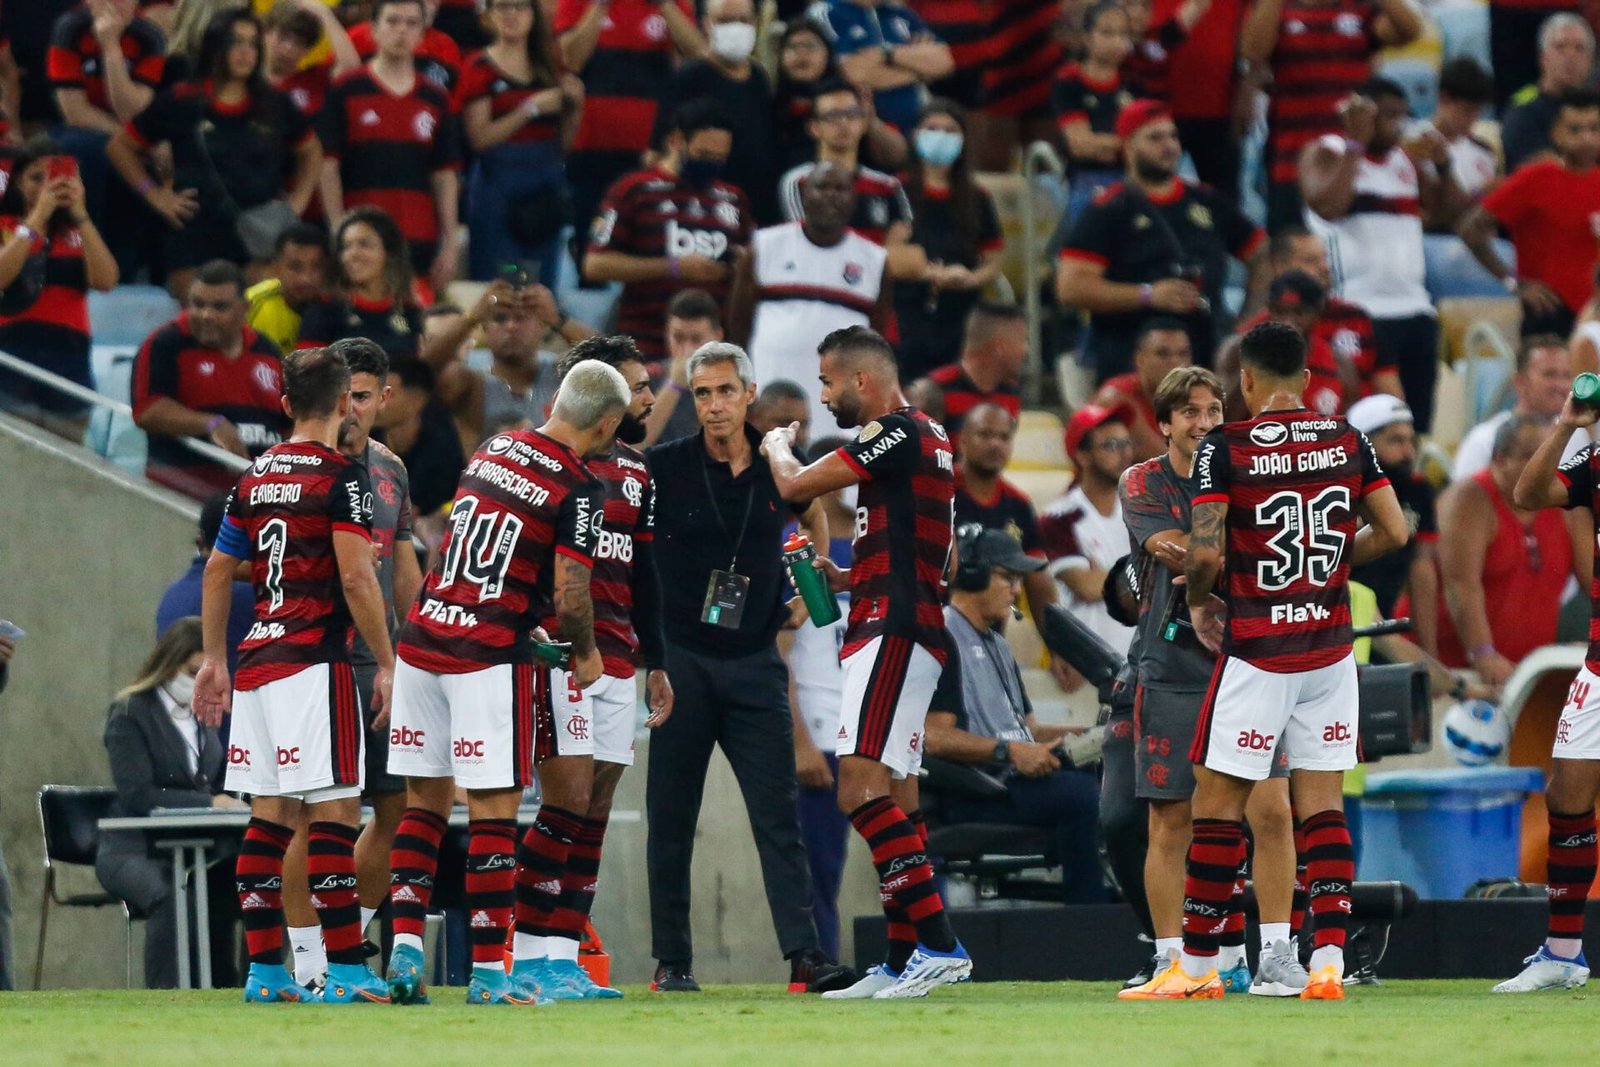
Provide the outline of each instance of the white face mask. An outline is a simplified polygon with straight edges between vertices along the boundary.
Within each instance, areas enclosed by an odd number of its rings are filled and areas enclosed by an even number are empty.
[[[164,687],[169,696],[179,705],[185,707],[190,705],[195,685],[195,678],[184,672],[180,672],[171,679]]]
[[[756,27],[751,23],[736,22],[713,25],[710,29],[709,40],[710,46],[715,55],[728,63],[738,63],[747,60],[753,51],[757,36]]]

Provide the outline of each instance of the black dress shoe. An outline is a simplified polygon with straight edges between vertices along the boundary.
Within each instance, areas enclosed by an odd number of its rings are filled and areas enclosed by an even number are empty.
[[[1150,959],[1138,972],[1123,983],[1122,989],[1133,989],[1144,985],[1153,980],[1157,973],[1166,968],[1170,963],[1170,959],[1160,953],[1152,955]]]
[[[853,969],[835,961],[818,949],[805,949],[791,957],[791,972],[788,993],[818,993],[847,988],[855,983],[859,977]]]
[[[700,992],[701,990],[692,972],[692,966],[690,962],[676,963],[663,961],[658,966],[650,986],[652,991],[665,992]]]

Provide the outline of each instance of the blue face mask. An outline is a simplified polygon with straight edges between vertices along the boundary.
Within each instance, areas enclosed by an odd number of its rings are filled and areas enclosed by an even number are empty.
[[[935,166],[952,166],[963,150],[964,136],[960,132],[932,129],[922,129],[915,132],[915,146],[918,156],[927,164]]]
[[[720,178],[724,170],[725,162],[716,160],[687,159],[681,164],[680,177],[685,184],[699,188],[707,187]]]

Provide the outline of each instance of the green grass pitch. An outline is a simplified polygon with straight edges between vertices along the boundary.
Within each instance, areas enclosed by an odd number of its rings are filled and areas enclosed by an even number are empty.
[[[1482,1065],[1588,1062],[1600,1023],[1585,991],[1493,997],[1488,981],[1397,981],[1353,990],[1344,1003],[1303,1003],[1241,996],[1194,1004],[1118,1003],[1113,985],[1100,983],[985,983],[942,989],[924,1001],[835,1003],[756,986],[711,987],[701,995],[658,995],[630,986],[623,1001],[564,1003],[544,1008],[468,1009],[460,989],[434,989],[431,1007],[245,1005],[237,992],[70,991],[0,995],[0,1063],[8,1067],[185,1064],[297,1067],[572,1064],[815,1064],[932,1063],[984,1067],[995,1064],[1217,1065],[1317,1063],[1370,1067],[1422,1064]]]

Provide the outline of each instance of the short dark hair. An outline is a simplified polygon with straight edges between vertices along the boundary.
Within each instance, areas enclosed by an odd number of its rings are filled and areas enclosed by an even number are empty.
[[[374,0],[371,10],[370,20],[375,23],[386,7],[404,4],[416,4],[421,10],[425,18],[426,16],[427,6],[424,0]]]
[[[288,247],[315,247],[326,255],[329,251],[327,235],[322,229],[311,223],[298,222],[281,231],[274,243],[274,257],[281,256]]]
[[[859,99],[861,94],[855,87],[840,77],[826,75],[816,83],[812,95],[813,100],[819,99],[824,95],[847,93]]]
[[[1026,321],[1025,311],[1019,305],[1003,303],[996,301],[982,301],[975,305],[965,319],[962,344],[966,349],[973,350],[985,343],[999,331],[1015,323]]]
[[[1306,342],[1301,333],[1292,326],[1282,322],[1264,321],[1249,329],[1239,343],[1239,356],[1241,364],[1274,379],[1287,380],[1295,378],[1304,371],[1306,363]]]
[[[884,337],[868,326],[853,325],[832,331],[825,336],[817,348],[819,356],[829,353],[848,354],[870,353],[879,356],[895,366],[898,362],[894,348]]]
[[[789,379],[779,378],[768,382],[760,391],[756,401],[757,405],[777,400],[788,400],[809,401],[808,395],[802,386]]]
[[[1565,92],[1561,95],[1558,102],[1558,107],[1552,115],[1550,124],[1553,128],[1561,119],[1562,113],[1569,110],[1576,110],[1580,111],[1600,108],[1600,95],[1586,89],[1576,89]]]
[[[1550,423],[1540,417],[1532,414],[1512,414],[1497,427],[1492,439],[1491,452],[1491,459],[1498,460],[1510,453],[1519,435],[1524,431],[1531,428],[1544,431]]]
[[[203,264],[196,272],[194,276],[195,283],[211,286],[228,285],[233,286],[242,297],[247,288],[245,276],[241,268],[230,260],[214,259]]]
[[[715,299],[706,291],[700,288],[689,288],[680,291],[673,296],[667,307],[666,318],[692,321],[709,320],[714,326],[721,328],[721,310]]]
[[[208,498],[204,503],[200,512],[198,523],[198,541],[201,549],[210,549],[215,543],[225,516],[227,504],[231,495],[231,491],[221,491]]]
[[[350,370],[341,354],[329,347],[296,350],[283,360],[284,395],[294,419],[325,418],[337,409],[340,397],[348,393],[350,388]]]
[[[1179,332],[1187,334],[1187,328],[1182,321],[1171,315],[1156,315],[1144,320],[1138,329],[1133,347],[1133,351],[1137,352],[1144,344],[1151,334],[1159,332]]]
[[[1440,71],[1438,89],[1439,95],[1474,104],[1486,104],[1492,101],[1494,94],[1494,82],[1492,76],[1471,56],[1458,56],[1443,65]]]
[[[277,32],[299,39],[308,50],[321,42],[323,31],[319,19],[309,11],[298,7],[288,0],[278,0],[263,21],[263,29],[268,32]]]
[[[421,389],[431,394],[435,385],[436,377],[432,367],[422,360],[414,357],[394,359],[390,365],[390,373],[400,386]]]
[[[328,347],[343,357],[352,375],[359,373],[371,374],[381,382],[386,378],[389,372],[389,358],[384,349],[375,342],[367,338],[357,336],[334,341]]]
[[[1382,97],[1397,99],[1409,105],[1409,97],[1404,87],[1396,81],[1387,77],[1379,75],[1369,78],[1359,90],[1359,94],[1375,101]]]
[[[684,140],[692,139],[697,133],[708,130],[732,131],[733,124],[726,108],[714,99],[701,97],[687,101],[674,110],[671,117],[670,130],[683,134]]]
[[[1175,367],[1168,372],[1156,389],[1152,402],[1157,423],[1171,423],[1173,409],[1187,402],[1190,393],[1193,389],[1202,387],[1210,389],[1219,401],[1226,402],[1225,390],[1218,376],[1207,368],[1195,366]]]
[[[1083,29],[1085,33],[1092,32],[1101,17],[1109,13],[1120,12],[1126,15],[1126,9],[1116,0],[1098,0],[1098,2],[1091,4],[1083,14]]]
[[[1566,351],[1568,346],[1566,339],[1557,334],[1546,332],[1527,335],[1521,340],[1516,353],[1515,368],[1516,373],[1521,374],[1526,372],[1533,353],[1538,350],[1551,348]]]
[[[630,362],[646,363],[646,359],[632,338],[623,334],[597,334],[583,339],[573,345],[557,365],[558,380],[564,379],[570,370],[579,363],[586,360],[597,360],[619,371],[623,364]]]

